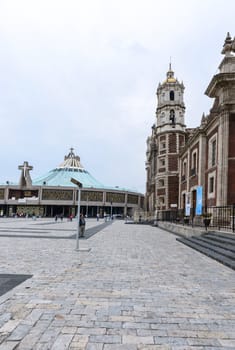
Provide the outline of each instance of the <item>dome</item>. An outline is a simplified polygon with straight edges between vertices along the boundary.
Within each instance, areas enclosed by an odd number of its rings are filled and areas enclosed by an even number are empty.
[[[74,185],[71,181],[71,178],[73,178],[81,183],[82,183],[83,187],[89,188],[104,188],[104,185],[98,181],[84,168],[80,162],[80,157],[75,155],[73,147],[71,148],[69,154],[64,157],[64,161],[57,167],[44,175],[33,180],[33,185],[38,186],[65,186],[74,187]]]
[[[163,84],[170,83],[176,83],[177,81],[178,80],[174,77],[174,73],[171,68],[171,63],[169,66],[169,71],[167,73],[167,77],[165,81],[164,80]]]

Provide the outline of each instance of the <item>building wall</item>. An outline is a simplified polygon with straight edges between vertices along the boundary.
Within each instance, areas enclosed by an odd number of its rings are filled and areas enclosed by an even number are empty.
[[[22,189],[17,186],[0,186],[0,215],[5,215],[7,216],[19,213],[29,214],[32,215],[33,211],[36,215],[45,216],[52,216],[63,211],[67,213],[75,212],[76,210],[78,198],[78,192],[77,188],[59,187],[37,186],[30,189]],[[83,189],[81,192],[81,206],[88,207],[92,207],[95,215],[100,209],[109,211],[112,206],[113,213],[115,213],[126,215],[134,210],[143,208],[144,202],[143,200],[144,196],[138,193],[116,190]]]
[[[178,207],[184,209],[185,207],[185,199],[190,198],[190,207],[195,209],[197,201],[196,194],[197,187],[201,186],[203,190],[203,194],[202,203],[204,208],[211,206],[222,206],[235,203],[235,89],[235,39],[232,40],[228,32],[224,43],[222,53],[224,57],[219,67],[219,73],[214,76],[209,84],[205,93],[207,96],[213,99],[212,107],[207,117],[203,114],[200,126],[193,129],[179,128],[184,125],[184,108],[183,104],[176,108],[176,125],[171,125],[166,123],[166,118],[170,109],[174,108],[173,101],[167,102],[167,97],[171,89],[179,92],[180,87],[175,81],[175,86],[168,84],[160,84],[157,93],[159,100],[159,104],[157,110],[157,122],[154,135],[158,148],[158,157],[156,177],[157,180],[164,179],[165,187],[158,188],[159,181],[156,181],[156,203],[159,203],[159,198],[165,198],[165,202],[162,206],[157,205],[157,209],[164,210],[169,209],[171,204],[178,203]],[[165,144],[165,149],[162,148],[162,144]],[[165,158],[165,164],[161,161]],[[180,90],[182,95],[183,89]]]
[[[231,53],[235,49],[232,50],[231,40],[226,38],[223,50],[225,56],[220,65],[220,72],[212,78],[206,91],[206,93],[209,97],[214,99],[210,113],[206,116],[203,115],[200,126],[191,132],[186,145],[180,155],[180,184],[179,189],[180,207],[184,208],[183,197],[185,193],[191,193],[191,206],[194,206],[193,202],[197,186],[202,186],[203,190],[203,206],[222,206],[235,203],[235,184],[234,180],[235,172],[235,56]],[[196,152],[197,165],[194,172],[193,155]],[[187,162],[187,172],[184,168],[184,162]]]
[[[228,169],[228,204],[235,204],[235,113],[230,115],[229,122],[230,126],[229,131],[229,150]]]

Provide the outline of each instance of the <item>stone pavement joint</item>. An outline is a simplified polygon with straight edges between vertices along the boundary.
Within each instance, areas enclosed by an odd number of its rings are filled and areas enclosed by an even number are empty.
[[[19,284],[0,297],[0,350],[162,350],[220,350],[235,349],[235,275],[234,271],[176,241],[177,237],[156,227],[141,225],[125,225],[124,221],[115,221],[110,225],[101,225],[91,218],[87,220],[87,238],[80,241],[81,252],[74,251],[76,240],[70,238],[72,231],[76,232],[76,222],[51,223],[43,219],[33,222],[29,220],[12,220],[0,219],[0,227],[10,231],[7,237],[0,236],[1,251],[0,256],[1,274],[20,274],[32,277]],[[48,239],[41,239],[34,229],[35,225],[41,230],[49,234]],[[11,236],[11,232],[19,231],[17,238]],[[97,233],[89,236],[89,230]],[[64,237],[63,241],[54,237]],[[77,264],[81,259],[82,265]]]

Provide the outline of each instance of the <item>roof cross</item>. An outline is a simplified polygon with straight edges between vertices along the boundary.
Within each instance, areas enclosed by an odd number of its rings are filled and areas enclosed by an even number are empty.
[[[31,186],[32,184],[32,182],[29,171],[33,169],[33,166],[30,166],[27,161],[24,161],[23,165],[19,165],[18,168],[20,171],[21,169],[20,186],[24,187],[25,186]]]

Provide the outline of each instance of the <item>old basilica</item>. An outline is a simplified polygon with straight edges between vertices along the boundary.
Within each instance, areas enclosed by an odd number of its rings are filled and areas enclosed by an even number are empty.
[[[185,122],[184,87],[175,77],[170,64],[165,81],[159,84],[157,91],[157,99],[156,120],[150,135],[147,140],[146,167],[147,174],[146,191],[146,208],[149,218],[161,218],[166,211],[180,209],[185,210],[188,205],[191,215],[196,215],[196,208],[200,197],[202,208],[217,206],[223,206],[235,203],[235,77],[235,41],[228,33],[223,46],[222,52],[224,56],[219,66],[219,72],[213,76],[205,92],[207,96],[213,99],[212,106],[208,115],[202,115],[201,125],[192,129],[186,127]]]

